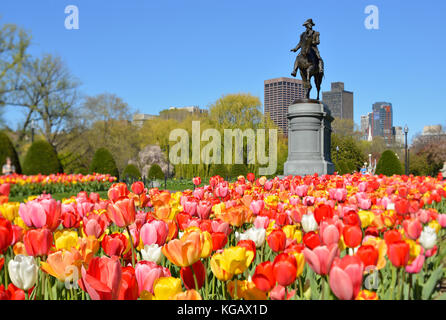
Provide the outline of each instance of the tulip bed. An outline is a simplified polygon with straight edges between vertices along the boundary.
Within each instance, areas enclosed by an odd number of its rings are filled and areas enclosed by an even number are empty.
[[[64,174],[38,175],[30,176],[14,174],[12,175],[0,176],[0,195],[8,193],[10,197],[16,197],[34,195],[39,195],[43,193],[48,193],[52,194],[59,193],[67,193],[76,194],[81,191],[94,192],[103,191],[107,191],[116,179],[108,174],[95,174],[97,173],[85,175],[79,174]],[[8,188],[7,192],[2,189]]]
[[[193,179],[194,189],[173,193],[155,188],[147,190],[141,181],[133,183],[130,191],[125,183],[114,183],[108,191],[108,199],[101,199],[98,193],[84,191],[58,202],[48,194],[28,198],[24,203],[5,202],[0,205],[0,299],[103,300],[228,299],[263,300],[355,299],[366,300],[389,299],[445,299],[441,285],[444,274],[446,211],[446,182],[441,178],[405,176],[335,175],[275,178],[270,180],[249,174],[230,184],[219,176],[212,177],[205,186],[198,177]]]

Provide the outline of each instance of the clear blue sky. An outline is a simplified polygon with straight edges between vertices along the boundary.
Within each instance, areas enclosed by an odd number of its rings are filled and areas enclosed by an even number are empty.
[[[30,52],[35,55],[51,53],[60,55],[73,73],[82,83],[82,94],[93,95],[105,92],[118,94],[136,111],[154,114],[168,106],[198,105],[205,108],[225,93],[248,92],[263,99],[263,81],[270,78],[290,75],[295,57],[289,50],[296,45],[304,21],[311,16],[316,24],[315,29],[321,33],[320,52],[325,61],[326,73],[322,90],[329,90],[331,81],[343,81],[346,89],[354,92],[354,121],[359,124],[360,115],[370,112],[373,102],[388,101],[394,104],[394,125],[409,126],[411,135],[421,131],[424,125],[446,124],[445,39],[445,26],[446,2],[439,0],[409,1],[397,0],[314,0],[310,1],[292,0],[220,0],[145,0],[118,1],[90,0],[2,0],[0,4],[0,23],[14,23],[32,32],[33,40]],[[367,30],[364,25],[365,16],[364,10],[367,5],[376,5],[379,9],[379,30]],[[79,7],[79,30],[65,30],[65,7],[72,4]],[[22,114],[9,107],[5,115],[11,127]]]

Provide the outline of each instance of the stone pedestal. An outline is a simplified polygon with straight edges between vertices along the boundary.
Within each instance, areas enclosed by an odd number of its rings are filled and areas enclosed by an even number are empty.
[[[288,115],[288,157],[287,161],[284,165],[284,175],[300,175],[300,176],[317,174],[332,174],[335,170],[334,165],[331,160],[331,123],[333,119],[329,110],[323,103],[317,100],[309,99],[299,99],[289,106]]]

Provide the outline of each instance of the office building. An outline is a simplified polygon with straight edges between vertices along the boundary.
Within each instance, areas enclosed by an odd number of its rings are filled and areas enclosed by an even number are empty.
[[[383,137],[387,144],[391,144],[393,140],[393,134],[392,130],[393,124],[393,113],[392,104],[388,102],[377,102],[373,104],[373,129],[372,133],[373,137],[378,136]]]
[[[302,80],[295,79],[291,78],[281,77],[264,81],[264,114],[269,117],[279,128],[283,132],[286,137],[288,133],[288,120],[287,118],[288,108],[296,99],[305,98],[305,91]]]
[[[327,105],[331,112],[331,114],[334,118],[345,119],[351,119],[353,122],[354,115],[353,96],[353,92],[348,91],[344,90],[344,82],[335,82],[331,84],[331,91],[322,92],[322,99],[323,103]]]

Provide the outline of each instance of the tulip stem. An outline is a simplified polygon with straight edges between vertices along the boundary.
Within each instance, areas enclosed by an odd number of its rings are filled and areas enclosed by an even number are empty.
[[[190,266],[190,267],[192,271],[194,281],[195,289],[196,290],[198,291],[199,290],[197,278],[195,272],[193,268],[193,265]]]
[[[222,288],[223,300],[226,300],[225,286],[225,282],[224,281],[220,282],[222,283]]]
[[[132,267],[136,266],[135,265],[134,253],[133,238],[130,232],[130,230],[128,226],[126,226],[127,231],[129,236],[129,240],[131,245],[131,253],[132,263]]]
[[[298,280],[299,284],[299,288],[300,296],[301,300],[303,300],[303,287],[302,280],[299,276]]]
[[[234,283],[234,300],[238,300],[237,291],[237,278],[235,278]]]
[[[401,285],[400,290],[400,299],[404,299],[404,283],[405,281],[404,276],[404,272],[405,272],[403,268],[401,268],[401,278],[400,282],[401,280],[400,287]]]
[[[29,300],[29,295],[27,290],[24,290],[25,296],[25,300]]]

